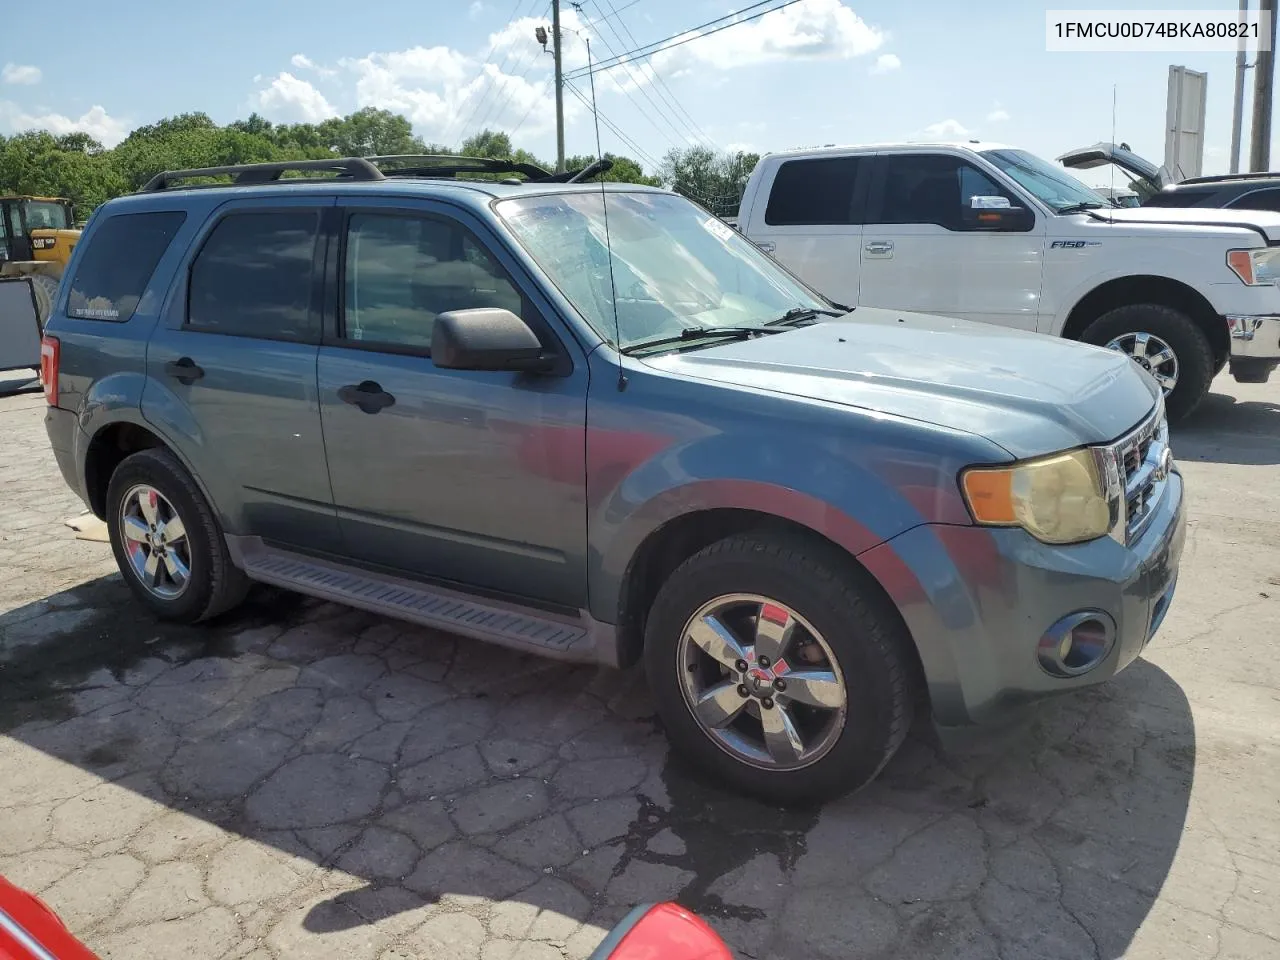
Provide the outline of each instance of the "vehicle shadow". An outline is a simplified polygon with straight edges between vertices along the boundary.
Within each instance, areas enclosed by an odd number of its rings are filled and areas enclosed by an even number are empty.
[[[1197,460],[1228,464],[1253,465],[1280,465],[1280,403],[1263,400],[1241,400],[1226,394],[1210,393],[1191,415],[1172,428],[1175,457],[1182,460]]]
[[[45,896],[91,948],[118,949],[137,900],[171,895],[137,878],[105,897],[110,910],[79,909],[92,855],[201,865],[203,890],[263,925],[254,930],[282,956],[364,956],[366,946],[408,936],[425,957],[445,951],[426,931],[443,916],[458,937],[459,909],[487,900],[485,937],[567,944],[609,927],[637,903],[673,898],[708,917],[742,956],[783,960],[864,957],[1121,957],[1166,884],[1186,815],[1197,749],[1191,712],[1181,689],[1159,668],[1140,660],[1108,685],[1045,704],[1018,727],[947,752],[915,734],[870,788],[822,808],[777,809],[727,794],[669,757],[638,673],[567,667],[264,588],[237,614],[199,629],[156,625],[112,575],[0,616],[0,809],[30,832],[0,870]],[[211,914],[181,903],[161,909],[208,924]],[[80,895],[57,885],[74,869]],[[0,855],[15,847],[0,825]],[[174,885],[173,898],[203,898]]]

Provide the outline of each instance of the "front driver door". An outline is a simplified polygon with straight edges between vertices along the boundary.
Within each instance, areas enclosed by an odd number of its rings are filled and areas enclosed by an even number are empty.
[[[1036,330],[1041,292],[1045,222],[1038,213],[1033,227],[1028,231],[992,232],[972,229],[962,214],[974,195],[1004,197],[1014,206],[1027,206],[1027,201],[998,185],[988,173],[957,154],[905,152],[879,155],[870,190],[868,214],[863,232],[859,304],[955,317],[1030,330]]]
[[[319,355],[319,391],[332,489],[348,553],[358,560],[415,576],[572,608],[585,606],[585,462],[586,368],[574,342],[553,327],[551,307],[479,220],[447,206],[351,200],[344,208],[333,270],[337,277],[336,322]],[[446,370],[435,367],[430,358],[432,323],[441,312],[478,307],[503,307],[523,317],[562,361],[558,374]],[[362,401],[361,393],[381,395],[381,406]]]

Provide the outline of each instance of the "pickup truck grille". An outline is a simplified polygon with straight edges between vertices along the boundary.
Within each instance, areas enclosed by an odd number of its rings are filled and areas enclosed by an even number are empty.
[[[1132,431],[1112,445],[1123,484],[1126,542],[1132,542],[1140,536],[1148,524],[1165,491],[1172,462],[1169,446],[1168,426],[1163,403],[1159,403],[1156,408]]]

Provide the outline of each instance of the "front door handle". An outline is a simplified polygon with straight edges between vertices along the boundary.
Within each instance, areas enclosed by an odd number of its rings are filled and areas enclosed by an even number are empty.
[[[189,357],[183,357],[175,361],[168,362],[163,366],[166,374],[184,384],[190,384],[204,376],[204,371]]]
[[[873,256],[887,257],[892,255],[894,247],[893,241],[883,240],[869,241],[864,246],[864,251]]]
[[[394,396],[384,391],[380,385],[374,381],[366,380],[357,385],[344,385],[337,390],[338,397],[344,402],[357,406],[364,412],[368,414],[375,414],[394,404],[395,400]]]

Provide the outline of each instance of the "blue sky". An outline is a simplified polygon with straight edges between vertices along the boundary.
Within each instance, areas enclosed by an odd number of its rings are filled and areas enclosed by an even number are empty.
[[[648,168],[672,146],[694,140],[761,151],[811,144],[977,136],[1017,144],[1047,157],[1111,136],[1112,85],[1118,92],[1117,136],[1157,163],[1163,155],[1167,68],[1174,63],[1209,72],[1205,172],[1226,171],[1234,62],[1232,53],[1081,54],[1045,52],[1045,6],[1020,0],[804,0],[767,18],[694,41],[631,70],[615,69],[597,83],[600,110],[635,146],[604,128],[604,149],[640,155]],[[222,123],[256,111],[276,121],[313,120],[371,105],[404,112],[426,139],[455,144],[485,121],[543,157],[555,156],[550,61],[532,38],[533,26],[549,22],[549,0],[382,0],[365,8],[348,0],[222,0],[217,4],[175,4],[170,0],[63,0],[52,24],[48,8],[28,2],[6,11],[0,41],[0,134],[32,126],[85,130],[112,144],[132,127],[183,111],[203,110]],[[571,69],[585,64],[587,35],[597,58],[686,30],[754,0],[584,0],[578,13],[566,1],[566,58]],[[595,152],[590,114],[566,92],[568,152]],[[1235,2],[1162,0],[1161,8],[1236,7]],[[32,42],[59,24],[68,29],[68,43]],[[1095,2],[1088,7],[1130,9],[1142,4]]]

